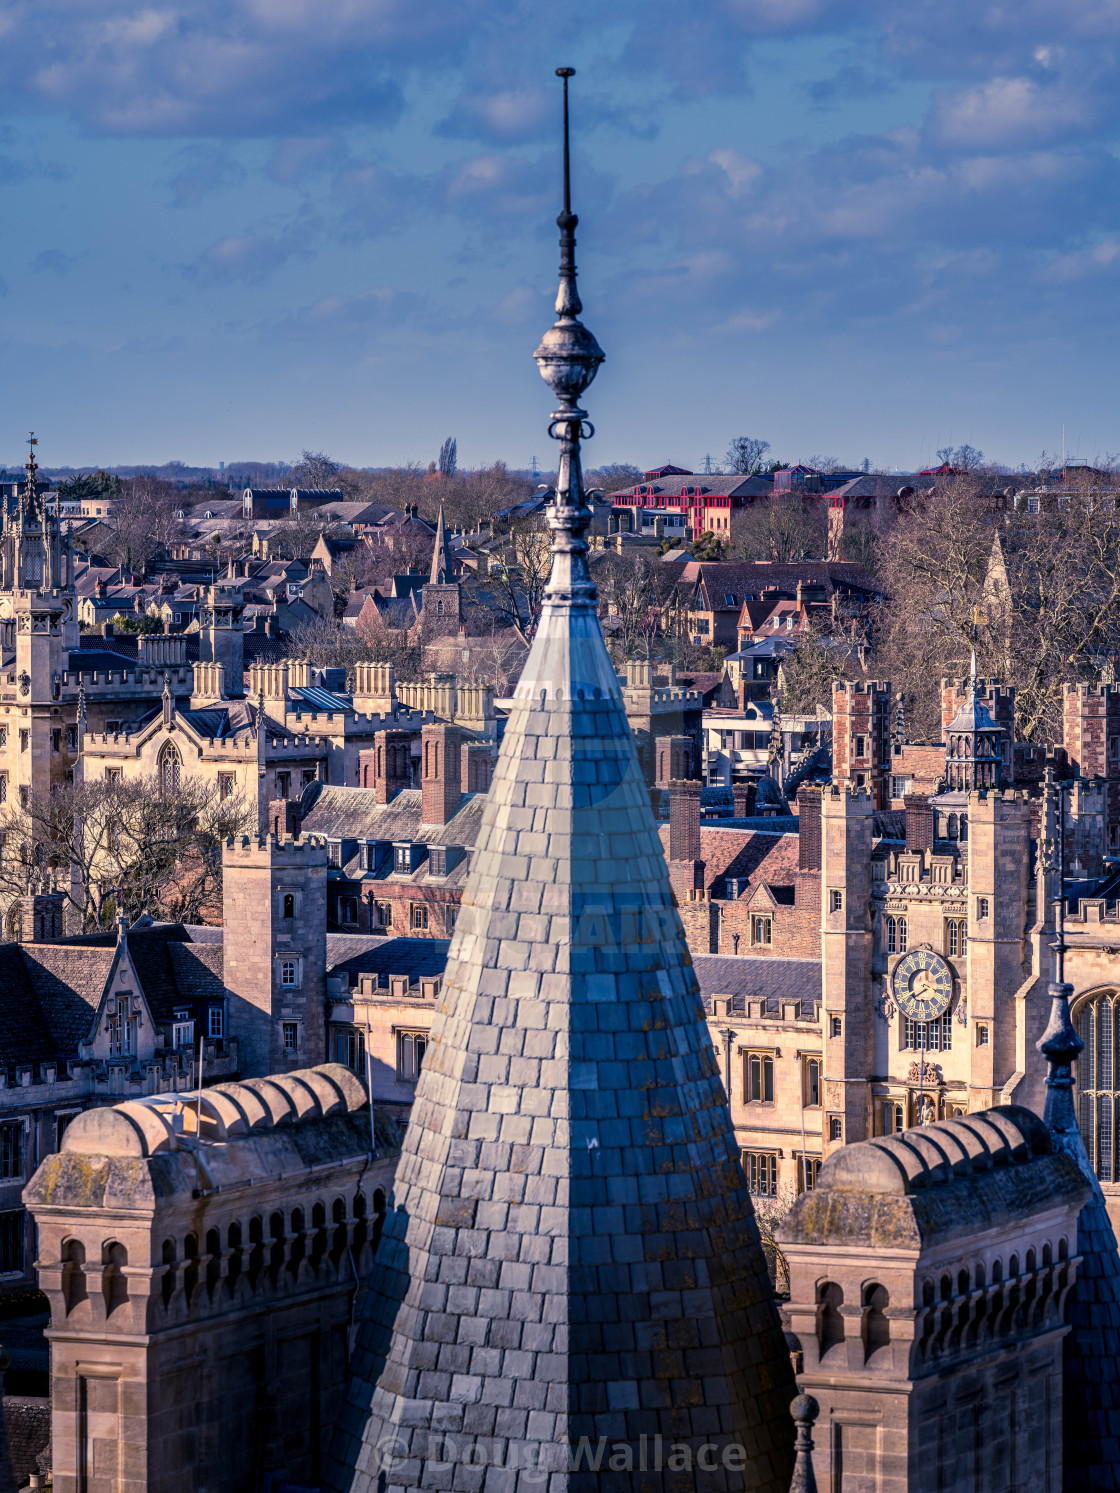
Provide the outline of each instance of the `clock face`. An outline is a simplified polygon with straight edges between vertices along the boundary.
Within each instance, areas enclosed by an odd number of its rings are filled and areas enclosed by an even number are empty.
[[[902,957],[895,966],[891,979],[894,998],[905,1015],[911,1019],[924,1022],[937,1019],[949,1008],[952,997],[953,979],[951,971],[943,958],[932,951],[916,950]]]

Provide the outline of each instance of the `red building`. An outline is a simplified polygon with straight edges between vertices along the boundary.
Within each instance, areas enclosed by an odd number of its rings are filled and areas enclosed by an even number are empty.
[[[774,491],[772,475],[697,475],[672,466],[665,466],[646,473],[642,481],[629,488],[609,494],[615,510],[628,510],[632,515],[630,526],[635,533],[653,529],[658,517],[674,516],[683,520],[683,538],[692,538],[707,530],[724,538],[729,537],[732,510],[747,506],[760,497],[770,497]]]

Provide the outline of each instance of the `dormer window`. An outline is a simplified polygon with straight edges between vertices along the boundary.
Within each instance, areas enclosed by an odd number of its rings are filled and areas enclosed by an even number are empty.
[[[429,875],[444,877],[447,873],[447,852],[445,846],[432,846],[429,850]]]

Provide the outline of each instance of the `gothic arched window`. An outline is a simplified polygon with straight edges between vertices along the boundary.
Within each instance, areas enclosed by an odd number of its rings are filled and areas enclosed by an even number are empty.
[[[1120,996],[1111,991],[1090,998],[1076,1014],[1075,1023],[1084,1047],[1077,1061],[1076,1081],[1079,1098],[1079,1122],[1086,1149],[1099,1179],[1104,1183],[1118,1179],[1118,1162],[1116,1150],[1116,1107],[1120,1092],[1116,1068],[1117,1035],[1120,1024]]]
[[[159,758],[159,782],[161,791],[166,794],[176,792],[179,788],[180,782],[181,760],[178,752],[174,745],[168,743],[163,749]]]

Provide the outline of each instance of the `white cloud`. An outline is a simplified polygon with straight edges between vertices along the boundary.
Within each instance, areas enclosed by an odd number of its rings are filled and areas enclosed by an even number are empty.
[[[1018,148],[1046,143],[1090,130],[1099,118],[1102,109],[1093,89],[1082,80],[1079,86],[1064,86],[1059,82],[1041,84],[1030,77],[997,77],[979,86],[937,96],[930,121],[933,134],[940,144],[968,149]]]

